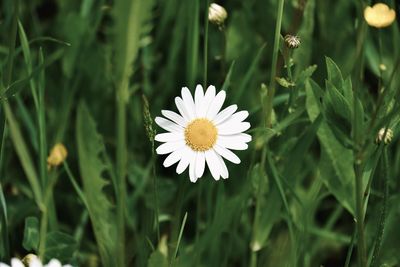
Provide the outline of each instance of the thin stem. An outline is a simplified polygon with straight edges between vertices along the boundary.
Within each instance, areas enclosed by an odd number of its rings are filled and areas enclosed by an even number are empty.
[[[208,20],[209,4],[209,0],[207,0],[206,3],[205,20],[205,27],[204,46],[204,74],[203,87],[205,90],[207,86],[208,62],[208,33],[209,25]]]
[[[153,141],[152,144],[152,148],[153,146],[152,153],[152,169],[153,183],[154,191],[155,209],[155,220],[157,236],[157,241],[159,244],[160,240],[160,235],[159,216],[159,208],[158,191],[156,173],[155,162],[154,143]]]
[[[275,32],[274,44],[272,61],[271,68],[271,75],[269,88],[267,96],[266,109],[266,125],[269,126],[271,125],[271,116],[272,112],[273,100],[275,93],[275,79],[277,67],[277,62],[279,50],[279,46],[281,27],[283,14],[284,0],[279,0],[277,15],[277,19],[276,23]]]
[[[181,226],[177,242],[175,250],[173,257],[171,261],[171,266],[173,266],[173,264],[178,254],[179,247],[183,233],[185,226],[187,218],[188,213],[186,211],[181,225]]]
[[[118,266],[125,267],[125,214],[126,192],[126,169],[127,151],[126,128],[126,104],[128,92],[128,79],[123,79],[119,85],[116,92],[117,96],[117,133],[116,165],[117,201],[117,235],[118,239],[117,250],[119,254],[117,257]]]

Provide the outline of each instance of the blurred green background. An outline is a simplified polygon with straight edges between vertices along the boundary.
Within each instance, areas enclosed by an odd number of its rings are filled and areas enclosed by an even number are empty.
[[[346,0],[287,0],[284,5],[281,35],[296,34],[301,38],[301,46],[293,51],[285,47],[282,38],[276,74],[294,85],[277,84],[272,125],[264,125],[266,92],[269,88],[275,29],[279,0],[218,1],[229,13],[223,27],[206,22],[208,1],[150,0],[116,1],[100,0],[0,0],[0,66],[2,81],[1,100],[4,108],[1,113],[2,136],[1,169],[2,199],[0,256],[3,261],[30,253],[41,254],[39,240],[46,239],[45,259],[56,257],[64,262],[82,266],[135,266],[284,266],[357,266],[355,197],[356,155],[362,150],[361,174],[365,188],[365,237],[368,262],[375,266],[400,266],[399,196],[400,153],[398,149],[398,105],[400,41],[398,20],[391,26],[380,30],[368,27],[363,18],[363,9],[370,1]],[[166,169],[161,165],[165,157],[155,155],[144,124],[159,132],[163,131],[144,119],[143,112],[150,112],[152,118],[159,116],[162,109],[176,110],[173,99],[180,94],[181,87],[187,86],[194,92],[195,85],[204,83],[228,90],[226,104],[237,104],[240,109],[249,110],[253,140],[247,151],[239,151],[240,165],[228,164],[230,179],[216,182],[208,172],[195,184],[190,183],[187,173],[177,176],[173,167]],[[68,150],[67,164],[48,170],[45,160],[52,146],[61,141]],[[378,129],[388,126],[394,130],[394,137],[390,145],[374,144]],[[126,227],[120,236],[116,215],[122,204]],[[127,177],[122,190],[127,192],[126,198],[119,198],[118,177]],[[126,154],[126,167],[118,167],[121,143]],[[400,7],[399,1],[385,1],[392,8]],[[379,89],[383,87],[387,92],[379,103]],[[208,27],[207,55],[204,46],[206,27]],[[358,99],[359,111],[353,110],[353,98]],[[158,210],[160,236],[157,235],[156,210]],[[336,95],[327,93],[331,85],[336,88]],[[42,232],[43,221],[48,222],[46,235]],[[39,186],[37,194],[33,185],[37,179]],[[149,110],[144,106],[143,97],[147,98]],[[41,203],[47,191],[49,201]],[[74,176],[77,188],[70,184]],[[154,192],[154,180],[157,187],[157,198]],[[82,186],[84,198],[78,195]],[[181,225],[187,211],[187,221]]]

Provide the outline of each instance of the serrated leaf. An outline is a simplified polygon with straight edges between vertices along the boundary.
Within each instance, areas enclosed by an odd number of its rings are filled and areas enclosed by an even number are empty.
[[[35,217],[27,217],[25,221],[24,236],[22,246],[28,251],[37,251],[39,243],[39,222],[37,218]]]
[[[355,176],[353,166],[353,155],[352,151],[344,147],[337,139],[335,135],[324,120],[319,127],[317,134],[319,140],[321,144],[322,155],[321,156],[319,170],[320,168],[320,177],[329,190],[336,198],[350,213],[354,215],[355,205],[353,197]],[[306,103],[307,111],[311,121],[314,121],[320,113],[319,106],[319,100],[313,92],[321,92],[320,88],[313,89],[312,87],[318,87],[317,83],[306,82]]]
[[[102,176],[103,171],[105,170],[107,165],[100,159],[100,155],[104,152],[105,148],[101,136],[97,133],[95,123],[91,116],[85,104],[79,103],[76,126],[76,132],[78,148],[79,163],[80,171],[83,182],[83,191],[87,201],[88,209],[94,232],[98,246],[100,255],[104,266],[115,266],[116,244],[116,230],[114,220],[114,214],[112,210],[112,206],[103,190],[108,183]]]
[[[308,78],[310,78],[317,68],[317,65],[311,65],[302,71],[298,76],[296,80],[296,85],[299,86],[303,86],[303,85]]]
[[[77,249],[77,243],[75,239],[71,236],[62,232],[49,232],[46,237],[46,247],[45,256],[46,262],[54,258],[66,263],[71,262],[71,258],[72,258],[74,253]]]

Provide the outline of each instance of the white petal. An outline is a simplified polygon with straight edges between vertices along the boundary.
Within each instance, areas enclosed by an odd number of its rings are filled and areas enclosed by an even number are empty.
[[[206,117],[207,112],[209,108],[211,102],[214,100],[215,96],[215,87],[213,86],[209,86],[206,92],[201,105],[199,114],[197,114],[197,117],[202,118]]]
[[[221,156],[217,154],[218,159],[219,159],[221,170],[221,176],[223,179],[227,179],[229,177],[229,173],[224,161]]]
[[[11,267],[9,265],[5,264],[0,262],[0,267]]]
[[[12,258],[11,261],[11,267],[24,267],[23,263],[18,259],[16,258]]]
[[[195,183],[197,181],[196,172],[195,174],[196,168],[196,162],[197,154],[194,154],[194,157],[192,157],[189,167],[189,177],[191,182]]]
[[[217,153],[226,159],[235,164],[239,164],[241,162],[238,156],[232,152],[228,149],[225,148],[218,145],[215,145],[213,148]]]
[[[170,142],[184,140],[184,133],[182,132],[174,132],[172,133],[170,132],[166,133],[157,134],[155,137],[155,141],[162,142]]]
[[[191,118],[188,111],[186,109],[185,105],[183,101],[180,97],[176,97],[175,99],[175,103],[179,112],[185,120],[187,122],[188,122],[192,119]]]
[[[232,105],[230,106],[229,106],[217,114],[213,121],[215,124],[219,124],[221,123],[230,117],[237,109],[238,108],[237,105]]]
[[[163,116],[164,116],[175,123],[183,127],[186,127],[186,123],[187,124],[184,118],[178,114],[172,111],[166,110],[162,110],[161,112]]]
[[[222,142],[237,143],[245,143],[250,142],[252,138],[251,137],[250,135],[242,133],[238,134],[230,135],[221,135],[218,137],[218,141],[221,140]]]
[[[171,132],[182,132],[183,130],[183,128],[177,124],[161,117],[156,117],[155,120],[156,124],[158,125],[165,130]]]
[[[200,151],[201,152],[197,152],[196,169],[196,176],[197,178],[201,178],[203,176],[205,167],[205,153]]]
[[[47,267],[62,267],[60,261],[56,259],[52,259],[46,266]]]
[[[238,112],[234,114],[233,114],[231,118],[236,121],[241,122],[246,119],[249,116],[249,112],[247,111],[240,111]]]
[[[247,122],[239,122],[241,123],[231,122],[227,121],[227,122],[217,126],[219,135],[231,135],[241,133],[249,129],[251,125]]]
[[[187,87],[183,87],[181,91],[183,101],[186,109],[189,115],[190,119],[194,119],[196,117],[195,110],[195,106],[193,98],[190,91]]]
[[[208,109],[206,117],[212,120],[212,118],[213,120],[220,110],[225,100],[226,96],[226,92],[223,90],[222,89],[216,96]]]
[[[161,155],[163,154],[167,154],[179,149],[186,145],[184,141],[177,141],[175,142],[170,142],[164,143],[158,147],[157,146],[156,152]]]
[[[246,143],[236,142],[234,140],[230,139],[226,139],[218,138],[217,143],[220,146],[224,147],[228,149],[235,150],[245,150],[249,147],[248,146]]]
[[[204,98],[204,94],[202,86],[199,83],[196,87],[195,94],[195,103],[196,115],[200,114],[200,109]]]
[[[185,146],[182,151],[182,157],[178,165],[177,164],[176,172],[179,174],[183,173],[185,171],[189,164],[191,160],[191,159],[194,155],[194,153],[189,147]]]
[[[220,166],[218,158],[216,152],[212,149],[205,151],[205,155],[207,164],[213,177],[215,180],[219,180],[220,176]]]
[[[168,157],[164,160],[163,165],[163,166],[167,168],[178,162],[182,157],[182,152],[183,148],[181,149],[173,151],[170,155],[169,153]]]

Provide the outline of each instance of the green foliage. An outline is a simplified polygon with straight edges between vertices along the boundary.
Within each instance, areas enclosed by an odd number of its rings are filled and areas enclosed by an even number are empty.
[[[76,125],[77,146],[78,150],[81,177],[83,184],[83,190],[92,224],[102,261],[105,266],[113,266],[115,259],[114,255],[116,247],[115,225],[113,222],[113,216],[112,206],[104,192],[104,188],[108,183],[102,176],[107,166],[101,158],[101,153],[104,153],[104,145],[101,137],[96,131],[95,123],[91,117],[85,103],[80,103],[78,110]]]
[[[28,251],[35,251],[35,253],[38,249],[39,241],[39,222],[37,218],[35,217],[27,217],[25,221],[24,238],[23,243],[22,243],[24,248]]]
[[[43,1],[4,0],[0,2],[0,137],[0,260],[6,262],[12,257],[22,257],[28,253],[37,253],[45,261],[55,258],[75,266],[150,266],[251,266],[357,266],[363,236],[367,265],[375,266],[399,266],[398,200],[400,165],[399,133],[400,127],[399,58],[400,36],[398,23],[379,30],[370,27],[364,22],[362,1],[350,0],[324,1],[278,1],[264,0],[242,1],[219,1],[229,15],[223,26],[207,23],[207,0],[183,1],[175,0],[161,1],[121,0]],[[165,109],[176,111],[174,99],[186,85],[193,94],[196,83],[227,91],[224,107],[235,104],[239,110],[248,110],[252,139],[247,150],[233,152],[242,160],[238,165],[226,161],[230,179],[215,182],[208,171],[194,184],[189,181],[187,171],[177,176],[174,166],[163,168],[164,155],[155,155],[155,134],[163,132],[153,121]],[[50,147],[62,142],[69,152],[66,160],[58,166],[46,166]],[[377,132],[387,126],[395,132],[390,144],[375,144]],[[281,38],[287,34],[300,36],[301,44],[297,49],[289,49]],[[362,234],[355,228],[365,222]],[[275,32],[277,22],[281,24],[281,32]],[[276,12],[283,2],[283,13]],[[275,53],[276,40],[280,45]]]

